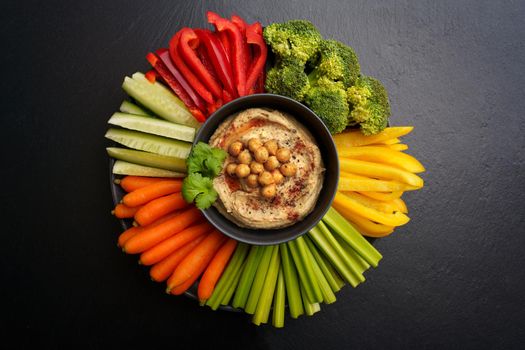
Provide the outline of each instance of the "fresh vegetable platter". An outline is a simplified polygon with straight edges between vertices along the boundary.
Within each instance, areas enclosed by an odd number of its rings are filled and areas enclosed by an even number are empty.
[[[387,92],[380,81],[361,72],[357,55],[347,44],[323,37],[314,25],[306,20],[294,20],[262,26],[259,22],[249,23],[237,15],[226,18],[209,11],[206,16],[213,29],[183,28],[173,35],[167,48],[144,54],[152,70],[125,77],[122,87],[129,97],[111,117],[105,137],[114,142],[106,150],[110,157],[112,188],[115,207],[112,214],[123,222],[123,230],[117,238],[118,246],[127,254],[139,255],[139,264],[148,268],[151,280],[166,284],[166,292],[173,295],[194,295],[202,306],[242,311],[251,315],[254,325],[269,323],[276,327],[283,327],[287,311],[292,319],[317,313],[323,304],[336,303],[336,293],[346,285],[355,288],[365,281],[365,272],[378,266],[382,256],[370,243],[369,239],[389,236],[396,227],[409,223],[408,208],[401,195],[405,192],[423,188],[423,180],[418,174],[425,170],[421,163],[405,152],[409,147],[400,139],[412,131],[412,127],[387,127],[390,110]],[[281,244],[260,246],[239,242],[218,230],[205,219],[201,212],[219,201],[214,179],[222,174],[248,185],[250,193],[261,193],[260,201],[273,201],[280,183],[291,180],[300,169],[295,168],[293,150],[280,145],[273,139],[252,139],[244,143],[240,138],[222,148],[202,142],[193,144],[197,130],[220,107],[240,97],[265,92],[287,96],[306,105],[317,114],[332,134],[338,152],[340,171],[337,193],[327,214],[310,231],[295,239]]]

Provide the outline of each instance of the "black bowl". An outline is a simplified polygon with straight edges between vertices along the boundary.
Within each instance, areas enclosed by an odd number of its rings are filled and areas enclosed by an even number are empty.
[[[326,169],[324,177],[323,187],[320,193],[314,210],[302,220],[290,226],[278,229],[258,230],[244,228],[240,227],[222,215],[214,206],[203,211],[204,216],[220,231],[230,237],[242,242],[255,245],[270,245],[282,243],[296,238],[307,232],[318,223],[330,207],[337,189],[339,174],[339,164],[337,152],[334,142],[330,133],[319,117],[304,105],[290,98],[273,94],[256,94],[239,98],[223,106],[210,116],[197,133],[194,144],[200,141],[207,142],[218,127],[228,116],[249,108],[260,107],[272,108],[292,115],[310,131],[317,143]]]

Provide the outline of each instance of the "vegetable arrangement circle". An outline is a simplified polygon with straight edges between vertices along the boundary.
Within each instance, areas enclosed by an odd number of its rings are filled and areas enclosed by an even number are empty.
[[[190,296],[213,310],[243,311],[251,316],[255,325],[270,323],[275,327],[283,327],[287,312],[291,318],[314,315],[323,305],[336,302],[336,293],[347,284],[354,288],[364,282],[367,271],[378,266],[382,256],[367,239],[385,237],[409,222],[407,205],[402,198],[403,192],[421,189],[425,183],[418,174],[426,170],[419,161],[405,152],[409,147],[399,139],[412,132],[413,127],[387,127],[391,111],[387,92],[381,81],[362,73],[357,55],[349,45],[323,37],[313,24],[306,20],[292,20],[263,27],[259,22],[251,23],[236,15],[226,18],[208,11],[207,18],[213,29],[183,28],[173,35],[167,46],[145,55],[152,69],[125,77],[122,87],[129,96],[107,122],[111,125],[104,136],[113,142],[109,148],[111,189],[114,205],[113,215],[121,221],[122,229],[116,241],[125,254],[139,254],[139,264],[148,268],[151,280],[165,284],[167,294]],[[327,160],[301,115],[289,115],[270,106],[253,106],[226,117],[209,140],[192,143],[200,126],[223,105],[240,97],[264,92],[285,96],[303,104],[311,110],[333,148],[335,142],[334,159]],[[205,219],[202,211],[212,206],[238,229],[257,229],[261,235],[269,234],[271,228],[299,226],[316,207],[319,193],[324,190],[322,177],[334,168],[340,176],[333,186],[335,194],[308,231],[284,243],[260,246],[244,243],[231,238]]]

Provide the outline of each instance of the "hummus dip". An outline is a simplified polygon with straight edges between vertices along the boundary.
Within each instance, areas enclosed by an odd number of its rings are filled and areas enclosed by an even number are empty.
[[[223,170],[220,175],[213,180],[213,185],[218,193],[218,199],[214,205],[220,213],[239,226],[255,229],[275,229],[292,225],[307,216],[314,208],[323,183],[325,168],[318,148],[313,137],[306,128],[290,115],[276,110],[257,108],[250,108],[229,117],[221,124],[209,140],[209,144],[213,147],[219,147],[226,150],[232,142],[239,141],[245,144],[252,138],[258,138],[264,142],[268,140],[276,140],[280,147],[287,147],[291,153],[290,163],[296,166],[297,171],[295,176],[288,178],[276,187],[276,195],[271,199],[266,199],[261,197],[258,189],[249,188],[243,179],[230,176]],[[224,164],[231,163],[235,159],[229,155]]]

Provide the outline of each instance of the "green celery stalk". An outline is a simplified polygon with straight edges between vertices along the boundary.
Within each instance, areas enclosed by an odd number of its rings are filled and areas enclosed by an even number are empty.
[[[322,221],[324,222],[334,230],[364,259],[373,267],[377,267],[379,262],[382,258],[382,256],[359,232],[342,216],[333,208],[331,207],[323,218]]]
[[[343,249],[347,254],[348,259],[356,268],[361,274],[370,268],[370,264],[359,255],[342,237],[331,230],[334,236]]]
[[[319,252],[319,256],[321,259],[334,280],[336,289],[333,291],[335,292],[339,291],[345,284],[344,280],[332,264],[328,259],[323,252]]]
[[[265,279],[261,294],[257,303],[256,309],[253,317],[252,322],[257,325],[268,322],[268,320],[276,286],[280,268],[280,263],[279,246],[277,245],[273,247],[271,259],[268,270]]]
[[[210,298],[206,301],[206,305],[210,306],[214,311],[218,308],[226,293],[228,288],[233,282],[236,272],[240,269],[245,258],[248,252],[249,245],[243,243],[239,243],[231,259],[218,282]]]
[[[302,283],[300,285],[301,293],[305,311],[306,316],[311,316],[317,312],[320,311],[320,307],[319,303],[313,303],[309,301],[308,296],[306,293],[306,289]]]
[[[230,285],[227,290],[220,304],[223,305],[228,305],[238,285],[242,271],[243,271],[246,264],[246,260],[244,260],[241,267],[237,270],[231,284]]]
[[[236,289],[234,298],[232,304],[233,307],[238,308],[244,308],[246,304],[251,287],[258,267],[262,258],[263,250],[261,246],[251,246],[251,248],[247,258],[246,263],[241,275],[237,289]]]
[[[280,246],[280,250],[286,290],[287,297],[291,318],[297,318],[304,313],[303,304],[301,294],[296,267],[293,262],[292,258],[290,255],[289,249],[286,243],[282,243]]]
[[[261,248],[263,251],[263,255],[260,263],[258,266],[252,286],[249,293],[245,308],[245,312],[249,314],[254,314],[256,310],[257,304],[261,295],[264,283],[270,264],[274,248],[277,246],[264,246]]]
[[[308,258],[311,262],[312,268],[318,282],[319,288],[321,292],[322,299],[326,304],[330,304],[336,301],[336,297],[317,262],[307,243],[307,238],[303,238],[306,243],[306,251]]]
[[[354,288],[359,284],[365,281],[364,277],[357,267],[352,264],[344,250],[333,235],[325,224],[321,220],[318,224],[318,226],[326,238],[329,243],[334,249],[337,253],[342,259],[345,264],[348,268],[354,278],[350,283]]]
[[[332,291],[335,292],[339,291],[341,287],[328,267],[326,262],[321,256],[321,255],[317,249],[314,244],[308,236],[305,236],[305,240],[307,244],[309,249],[322,272],[324,277],[329,285]]]
[[[278,276],[277,283],[275,291],[273,307],[272,320],[272,325],[277,328],[281,328],[284,327],[285,309],[285,301],[286,295],[284,275],[283,268],[281,264]]]
[[[323,298],[317,279],[313,270],[312,263],[307,254],[307,248],[303,237],[299,237],[294,240],[289,242],[288,243],[292,256],[297,268],[301,282],[303,285],[310,301],[314,302],[321,302]]]

